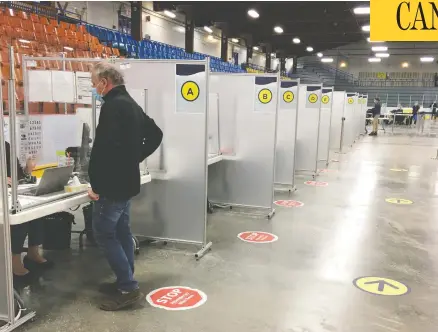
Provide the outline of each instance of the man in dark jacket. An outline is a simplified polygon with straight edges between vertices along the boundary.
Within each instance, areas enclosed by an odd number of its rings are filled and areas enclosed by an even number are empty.
[[[162,133],[153,120],[146,115],[141,108],[128,93],[125,87],[123,75],[118,69],[107,63],[102,62],[94,66],[92,74],[92,82],[95,89],[95,93],[103,98],[95,139],[90,156],[89,173],[91,188],[89,192],[90,198],[95,201],[93,208],[93,230],[96,241],[103,250],[110,266],[116,275],[116,282],[101,285],[100,291],[113,296],[99,307],[103,310],[113,311],[128,307],[144,298],[134,277],[134,247],[129,218],[130,200],[140,192],[140,176],[139,163],[156,150],[162,141]]]
[[[372,111],[373,117],[373,129],[369,136],[377,136],[379,119],[381,111],[380,99],[377,96],[374,100],[375,105],[374,106],[371,111]]]

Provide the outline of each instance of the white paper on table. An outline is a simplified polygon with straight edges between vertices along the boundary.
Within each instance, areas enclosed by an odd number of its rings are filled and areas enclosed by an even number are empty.
[[[41,70],[28,70],[29,86],[29,102],[52,102],[52,75],[51,71]]]
[[[52,71],[52,88],[53,102],[75,103],[75,93],[74,74],[73,72],[65,71]]]

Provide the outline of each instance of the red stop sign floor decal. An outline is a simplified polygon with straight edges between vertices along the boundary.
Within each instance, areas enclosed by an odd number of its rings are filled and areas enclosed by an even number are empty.
[[[148,302],[151,306],[167,310],[175,311],[193,309],[198,307],[204,304],[207,300],[207,295],[200,290],[194,289],[188,287],[180,286],[170,286],[157,289],[149,293],[146,298]]]
[[[303,183],[310,186],[324,187],[329,185],[328,184],[327,182],[311,181],[307,181]]]
[[[246,231],[248,232],[243,232],[239,234],[238,233],[238,238],[242,240],[243,241],[253,243],[270,243],[274,242],[278,240],[278,236],[275,235],[270,233],[264,232]]]
[[[292,200],[278,200],[273,203],[277,205],[277,206],[288,207],[301,207],[305,204],[303,203],[298,201]]]

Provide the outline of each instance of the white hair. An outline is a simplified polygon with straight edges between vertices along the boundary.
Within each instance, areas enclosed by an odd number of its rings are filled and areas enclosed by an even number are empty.
[[[93,73],[97,76],[99,80],[104,78],[111,82],[112,84],[116,86],[125,84],[124,80],[124,76],[123,73],[114,66],[106,62],[100,62],[93,66]]]

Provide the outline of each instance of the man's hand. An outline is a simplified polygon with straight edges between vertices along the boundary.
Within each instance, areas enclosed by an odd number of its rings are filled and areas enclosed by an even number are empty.
[[[27,173],[31,174],[33,170],[34,170],[36,166],[36,162],[32,158],[28,158],[30,159],[27,159],[26,164],[26,169]]]
[[[100,200],[99,199],[99,195],[95,193],[94,192],[90,187],[88,190],[88,196],[89,196],[91,200],[96,201]]]
[[[12,186],[12,178],[11,177],[7,177],[7,182],[9,186]]]

